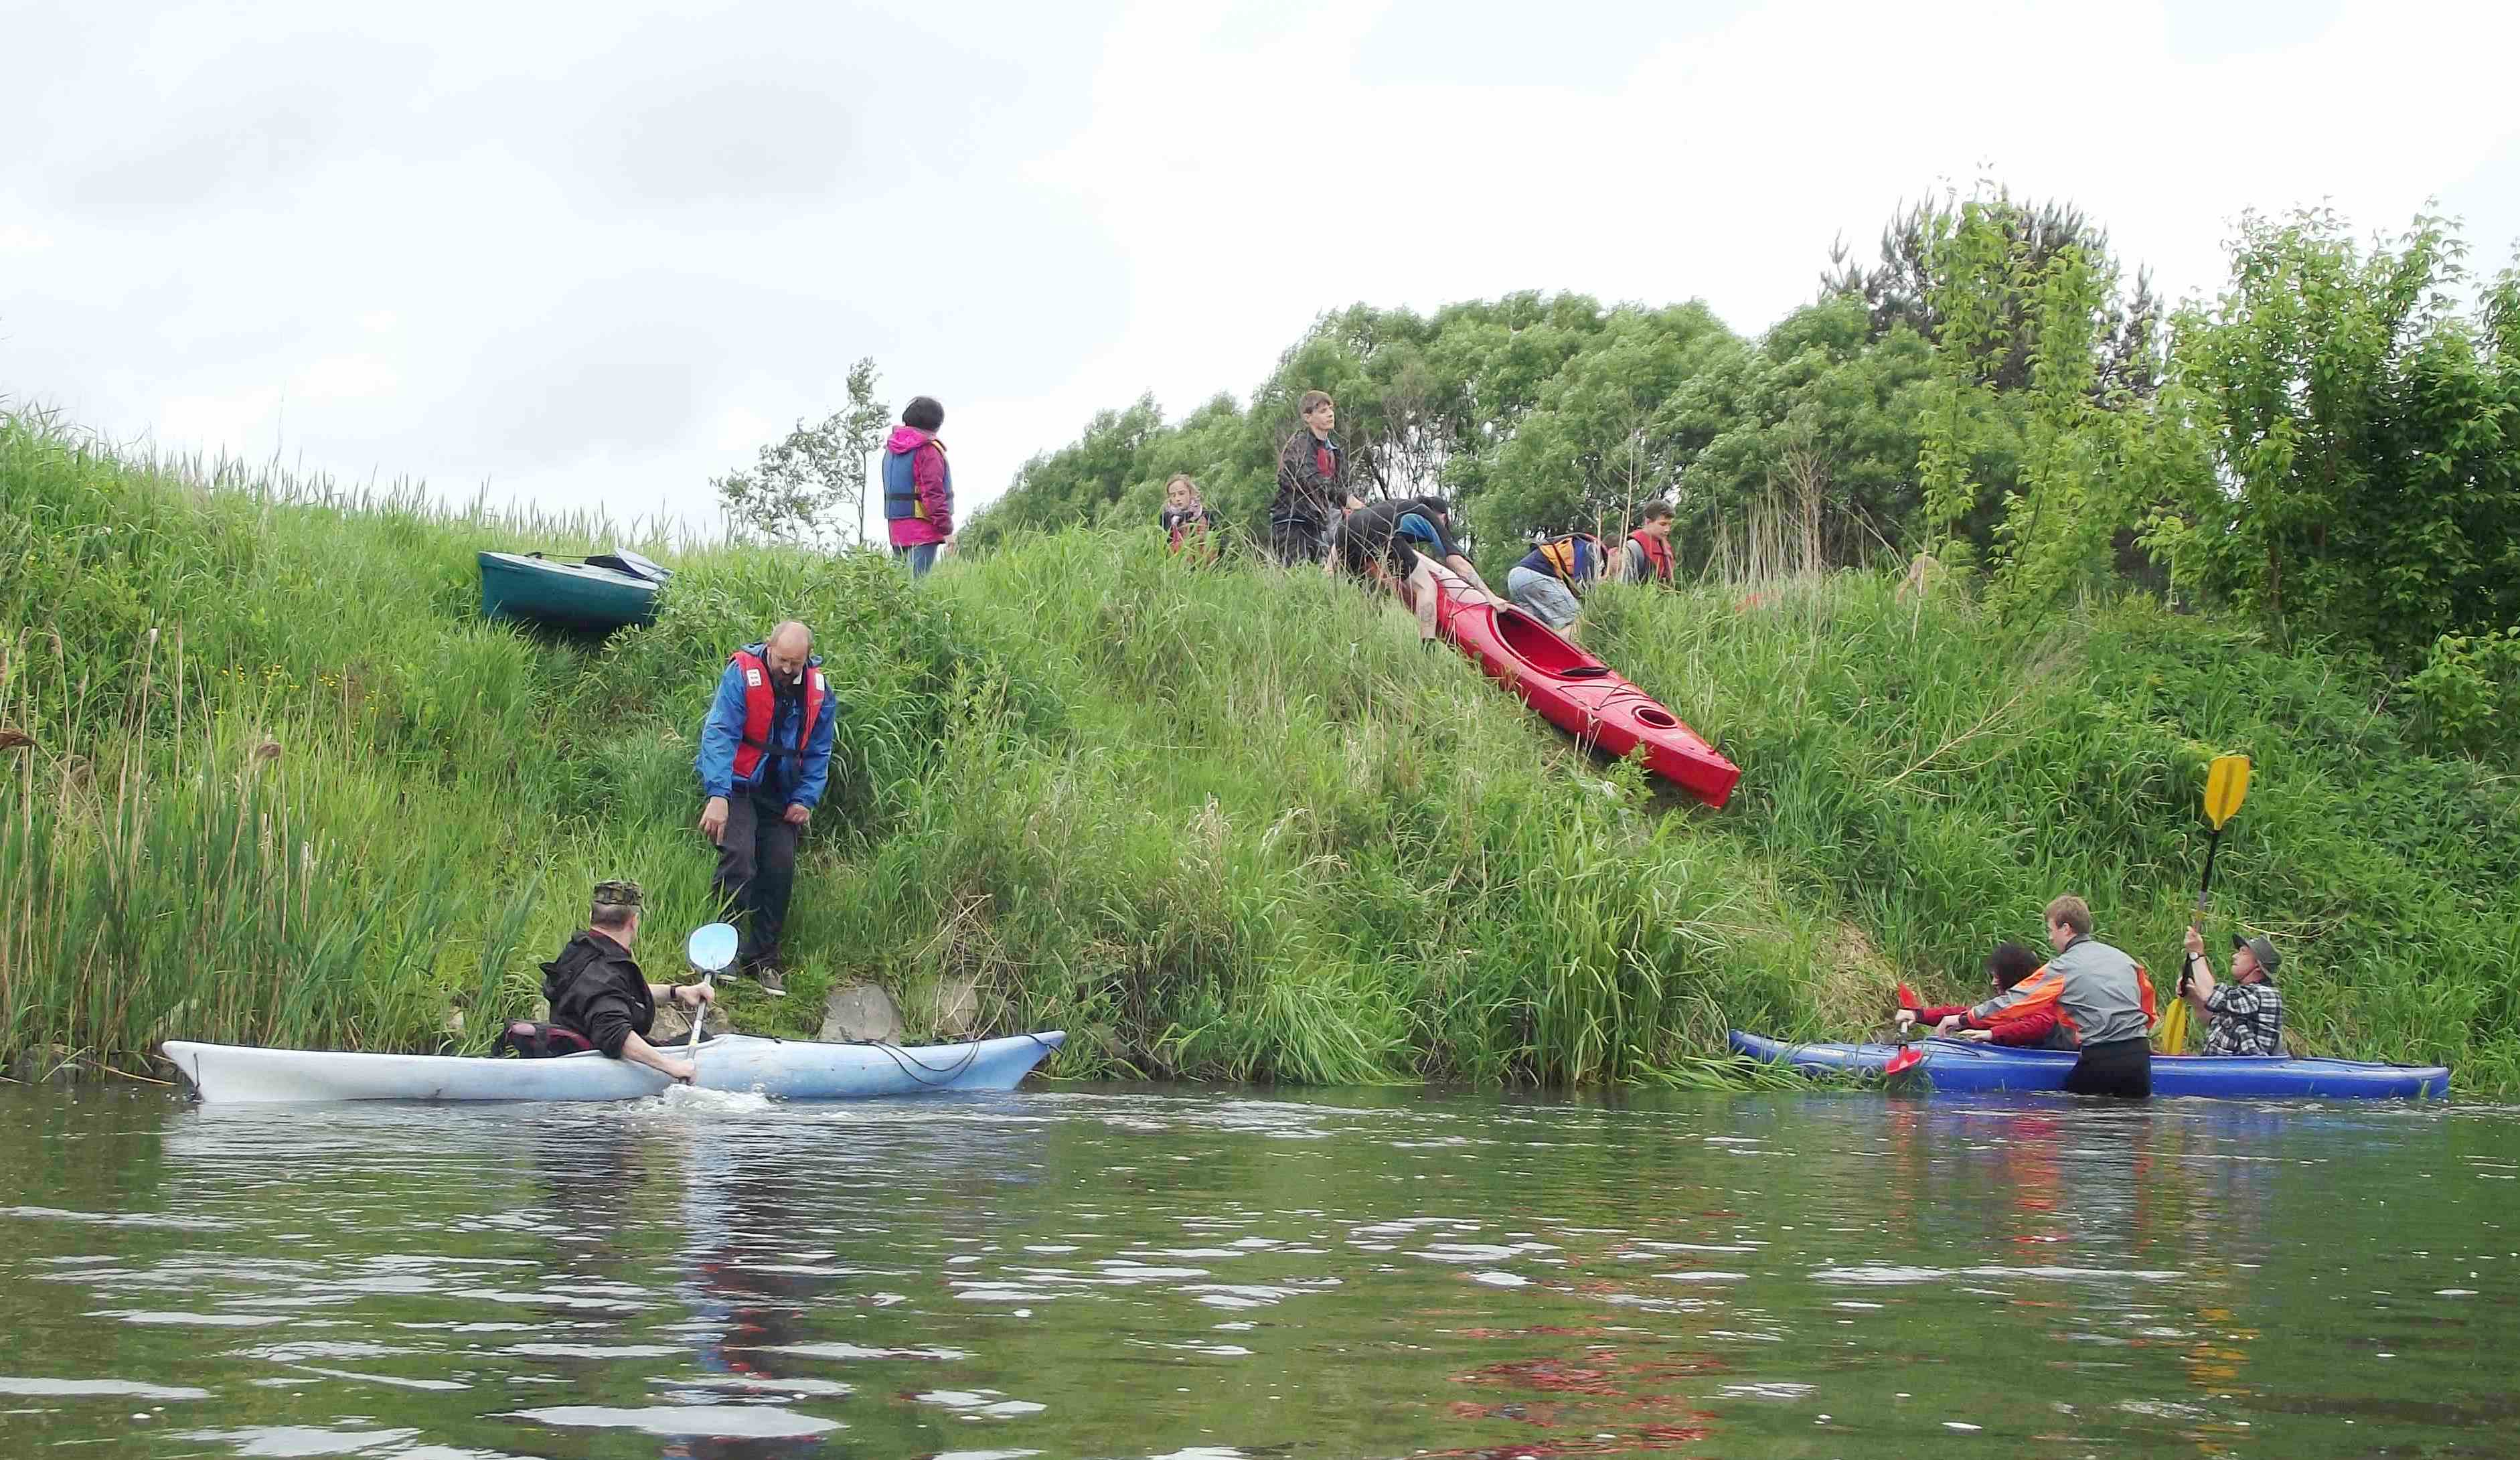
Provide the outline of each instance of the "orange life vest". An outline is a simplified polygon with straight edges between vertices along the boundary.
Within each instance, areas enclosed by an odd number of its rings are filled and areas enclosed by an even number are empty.
[[[790,748],[770,745],[777,696],[765,658],[751,649],[738,649],[729,658],[744,672],[745,720],[732,766],[738,781],[750,778],[766,755],[798,756],[810,742],[828,697],[821,668],[809,664],[804,673],[804,705],[796,744]]]

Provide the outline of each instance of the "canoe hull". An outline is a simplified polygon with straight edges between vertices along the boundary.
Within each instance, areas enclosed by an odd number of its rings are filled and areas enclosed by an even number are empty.
[[[478,555],[484,617],[516,618],[581,632],[600,633],[653,621],[659,585],[628,573],[595,565],[483,551]]]
[[[651,1069],[592,1052],[540,1060],[256,1048],[169,1040],[162,1050],[204,1103],[285,1103],[358,1100],[500,1101],[610,1101],[656,1095],[673,1083]],[[913,1047],[778,1040],[740,1035],[720,1036],[698,1046],[697,1084],[701,1087],[799,1100],[877,1098],[949,1090],[1010,1090],[1065,1039],[1061,1031],[956,1044]]]
[[[2445,1068],[2387,1065],[2331,1059],[2156,1055],[2151,1064],[2153,1092],[2156,1096],[2259,1099],[2448,1098],[2451,1073]],[[1958,1092],[2060,1090],[2076,1057],[2072,1052],[2008,1048],[1970,1041],[1931,1039],[1921,1041],[1927,1057],[1910,1073],[1926,1077],[1937,1090]],[[1833,1043],[1798,1044],[1734,1030],[1729,1038],[1733,1052],[1813,1074],[1878,1074],[1899,1045]]]
[[[1521,609],[1485,602],[1451,575],[1439,575],[1435,626],[1444,637],[1549,721],[1583,743],[1623,759],[1643,746],[1645,768],[1720,810],[1742,773],[1660,703]]]

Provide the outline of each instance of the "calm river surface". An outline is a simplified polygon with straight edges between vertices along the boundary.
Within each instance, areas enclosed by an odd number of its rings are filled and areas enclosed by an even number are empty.
[[[0,1456],[514,1456],[1109,1457],[1697,1456],[2510,1455],[2520,1437],[2520,1113],[2453,1108],[2267,1108],[2183,1101],[2111,1110],[2051,1097],[1923,1101],[1850,1092],[1640,1098],[1614,1107],[1476,1096],[1055,1087],[1011,1095],[861,1105],[767,1106],[709,1096],[616,1107],[195,1109],[135,1091],[0,1091]]]

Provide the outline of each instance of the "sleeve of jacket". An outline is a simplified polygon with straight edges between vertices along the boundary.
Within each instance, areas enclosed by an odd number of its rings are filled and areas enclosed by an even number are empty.
[[[733,793],[735,751],[741,739],[744,718],[743,686],[740,667],[731,663],[725,669],[710,707],[701,725],[695,765],[704,797],[729,798]]]
[[[921,447],[914,455],[912,465],[914,486],[924,516],[939,532],[950,535],[954,532],[952,500],[946,486],[945,457],[941,449],[930,443]]]
[[[826,790],[834,736],[834,727],[841,705],[826,677],[824,707],[802,755],[801,777],[788,802],[810,809],[816,809]]]
[[[1976,1027],[1987,1028],[2008,1017],[2021,1017],[2043,1009],[2052,1012],[2062,989],[2062,976],[2045,965],[2008,990],[1974,1006],[1969,1013],[1970,1022]]]
[[[636,1030],[632,1005],[626,997],[612,993],[598,996],[589,1003],[584,1014],[587,1039],[608,1058],[619,1058],[626,1040]]]
[[[1998,1044],[2011,1046],[2037,1045],[2046,1040],[2057,1024],[2054,1006],[2049,1005],[1997,1021],[1991,1025],[1992,1041]]]

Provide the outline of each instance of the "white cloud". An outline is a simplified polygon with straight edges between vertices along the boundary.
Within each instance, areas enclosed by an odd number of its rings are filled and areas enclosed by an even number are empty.
[[[2220,243],[2239,210],[2330,200],[2363,228],[2400,228],[2429,195],[2470,211],[2489,266],[2520,229],[2520,121],[2500,97],[2520,7],[2377,4],[2081,8],[1978,0],[1916,7],[1410,0],[1377,4],[890,7],[294,3],[47,8],[14,35],[49,66],[0,98],[0,129],[41,141],[0,159],[0,393],[54,402],[113,436],[293,460],[352,476],[425,474],[448,494],[708,516],[707,483],[791,420],[833,409],[850,361],[876,355],[890,397],[939,396],[967,500],[993,496],[1023,458],[1150,388],[1173,411],[1254,385],[1315,314],[1358,300],[1421,307],[1532,287],[1659,302],[1702,296],[1738,329],[1757,330],[1810,295],[1832,235],[1866,250],[1898,200],[1985,167],[2019,192],[2080,202],[2174,292],[2220,284]]]

